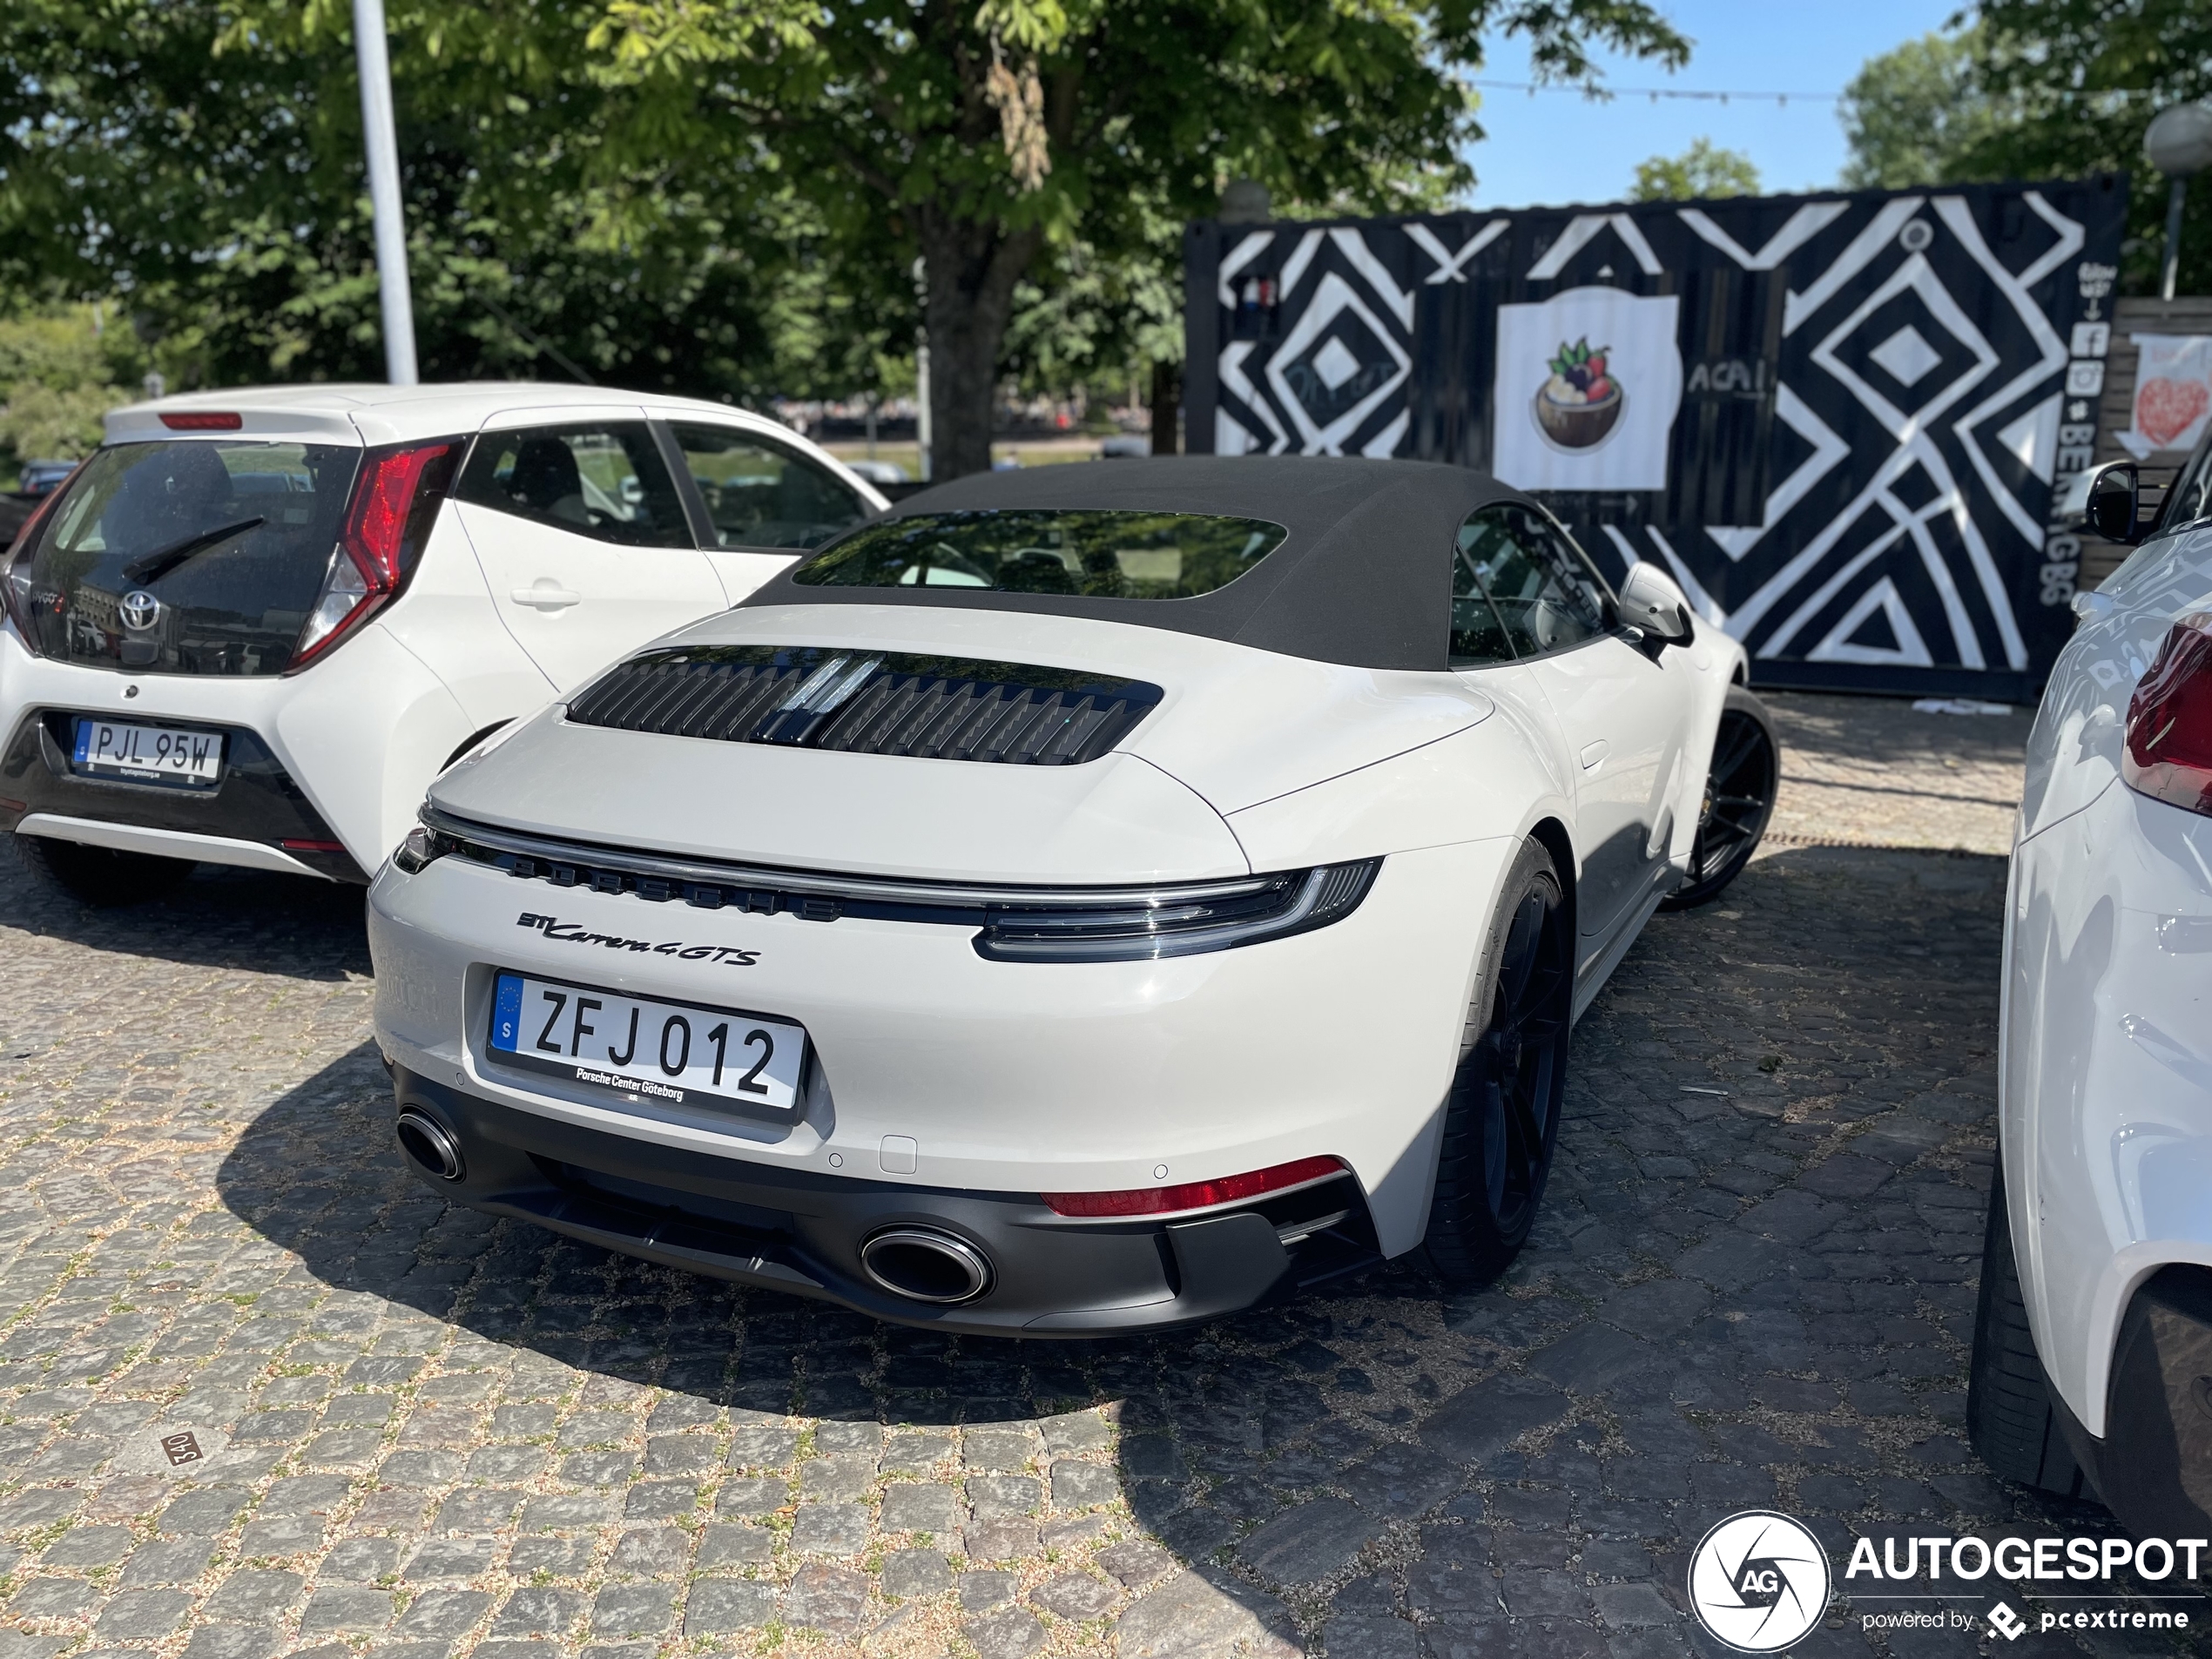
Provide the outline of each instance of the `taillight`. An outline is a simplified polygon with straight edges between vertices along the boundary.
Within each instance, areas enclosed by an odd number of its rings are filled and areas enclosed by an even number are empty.
[[[235,431],[242,428],[242,415],[233,412],[185,411],[163,412],[158,417],[165,428],[180,431]]]
[[[1213,1180],[1146,1189],[1075,1193],[1047,1193],[1041,1195],[1045,1204],[1057,1214],[1072,1217],[1101,1217],[1147,1216],[1193,1211],[1262,1197],[1335,1177],[1346,1172],[1346,1166],[1337,1157],[1322,1156],[1305,1158],[1262,1170]]]
[[[19,529],[8,553],[0,556],[0,601],[29,649],[35,652],[39,650],[30,620],[33,552],[46,520],[56,511],[64,496],[69,493],[66,480],[47,493]]]
[[[2129,705],[2121,769],[2124,783],[2138,792],[2193,812],[2212,815],[2212,612],[2197,612],[2182,617],[2170,627],[2154,661],[2135,690]]]
[[[450,440],[372,450],[366,455],[348,505],[341,539],[321,590],[299,638],[287,672],[296,672],[320,657],[402,590],[432,528],[458,460],[462,441]]]

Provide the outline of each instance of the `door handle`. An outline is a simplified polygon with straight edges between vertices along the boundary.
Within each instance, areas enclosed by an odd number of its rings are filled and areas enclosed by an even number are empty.
[[[583,596],[576,591],[559,587],[549,579],[543,578],[528,589],[518,588],[512,590],[510,597],[515,603],[546,610],[557,610],[579,604]]]
[[[1580,759],[1582,768],[1586,771],[1595,769],[1606,756],[1608,747],[1608,741],[1601,739],[1587,745],[1581,752]]]

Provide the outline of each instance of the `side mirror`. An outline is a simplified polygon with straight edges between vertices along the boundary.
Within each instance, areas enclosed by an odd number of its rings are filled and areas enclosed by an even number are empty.
[[[2137,467],[2133,462],[2115,462],[2099,469],[2092,475],[2087,488],[2085,517],[2089,529],[2104,539],[2132,547],[2143,540],[2140,520],[2140,485]]]
[[[1631,569],[1618,594],[1621,619],[1664,644],[1686,644],[1693,637],[1690,604],[1677,583],[1659,564],[1641,561]]]

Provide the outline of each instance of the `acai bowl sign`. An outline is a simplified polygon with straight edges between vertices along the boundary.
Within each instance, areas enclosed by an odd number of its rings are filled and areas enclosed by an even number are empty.
[[[1493,471],[1504,482],[1525,489],[1562,491],[1665,489],[1671,430],[1682,397],[1683,373],[1677,341],[1678,300],[1674,296],[1640,297],[1609,287],[1580,287],[1542,302],[1498,307]]]

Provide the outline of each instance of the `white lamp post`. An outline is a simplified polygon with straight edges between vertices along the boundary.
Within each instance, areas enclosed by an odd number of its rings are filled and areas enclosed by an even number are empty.
[[[358,68],[379,279],[381,317],[388,382],[396,385],[416,385],[418,378],[383,1],[353,0]]]
[[[2146,153],[2154,166],[2170,179],[2161,287],[2162,298],[2174,299],[2177,276],[2180,240],[2188,179],[2212,166],[2212,108],[2202,103],[2193,102],[2173,105],[2160,112],[2150,123],[2145,136]]]

